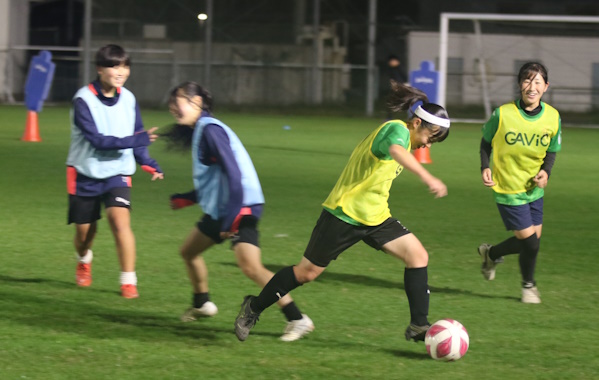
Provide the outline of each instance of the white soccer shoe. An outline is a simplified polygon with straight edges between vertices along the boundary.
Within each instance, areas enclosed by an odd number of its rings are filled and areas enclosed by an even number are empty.
[[[190,307],[192,308],[187,309],[181,317],[181,321],[185,322],[189,322],[197,320],[199,318],[212,317],[218,313],[218,308],[212,301],[208,301],[203,304],[201,308],[196,308]]]
[[[284,334],[280,338],[282,341],[289,342],[297,340],[301,338],[314,330],[315,327],[312,320],[306,315],[302,313],[302,319],[288,322],[284,330]]]
[[[541,303],[540,294],[536,286],[534,286],[529,288],[523,287],[522,290],[522,297],[521,301],[524,303],[533,304],[539,304]]]

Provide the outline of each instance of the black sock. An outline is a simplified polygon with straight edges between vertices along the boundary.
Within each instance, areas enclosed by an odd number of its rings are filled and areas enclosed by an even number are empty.
[[[492,246],[489,252],[489,256],[492,260],[496,260],[499,258],[507,255],[520,253],[522,249],[521,241],[514,236],[496,245]]]
[[[520,241],[522,246],[522,251],[519,257],[519,262],[522,276],[523,286],[527,287],[531,287],[535,285],[534,278],[534,273],[536,264],[536,260],[539,249],[540,243],[540,239],[538,239],[536,233],[527,238]]]
[[[253,312],[259,314],[283,297],[289,292],[301,285],[297,280],[293,271],[293,265],[282,269],[274,275],[272,279],[267,283],[259,295],[251,301],[250,307]]]
[[[194,293],[193,296],[192,301],[194,309],[195,308],[200,308],[204,305],[203,304],[209,301],[210,301],[209,293],[208,292],[204,293]]]
[[[281,310],[285,316],[288,321],[299,320],[303,318],[301,312],[295,303],[292,300],[292,302],[283,307]]]
[[[405,268],[404,275],[404,284],[405,290],[409,303],[411,318],[411,323],[420,326],[429,325],[427,318],[429,307],[429,302],[430,294],[427,281],[428,283],[427,267],[422,268]]]

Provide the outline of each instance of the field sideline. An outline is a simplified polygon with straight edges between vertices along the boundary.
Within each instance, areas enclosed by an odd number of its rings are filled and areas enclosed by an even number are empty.
[[[430,254],[431,321],[450,317],[463,323],[470,335],[470,349],[463,359],[452,364],[430,360],[423,345],[404,341],[403,333],[409,321],[401,263],[360,243],[342,255],[318,280],[292,292],[300,308],[314,320],[316,331],[296,343],[279,342],[285,320],[275,306],[265,312],[246,342],[237,342],[232,326],[243,296],[260,290],[238,270],[228,244],[211,249],[205,257],[210,271],[211,298],[220,307],[217,317],[185,325],[177,319],[191,301],[191,290],[177,249],[201,214],[196,206],[173,212],[168,206],[168,194],[192,190],[190,155],[168,151],[160,141],[149,149],[165,171],[165,181],[153,183],[141,169],[133,176],[132,223],[137,240],[140,299],[126,300],[119,297],[118,266],[113,242],[105,218],[100,221],[94,249],[94,282],[91,288],[79,289],[74,282],[73,226],[66,226],[65,161],[69,143],[69,110],[65,107],[46,107],[40,115],[41,143],[21,143],[26,113],[23,107],[0,106],[0,211],[0,379],[351,379],[596,379],[599,373],[599,293],[597,278],[599,271],[599,157],[596,146],[599,130],[567,128],[563,130],[563,151],[559,153],[546,194],[544,227],[536,279],[544,302],[539,305],[521,305],[517,257],[512,255],[498,268],[496,281],[483,281],[476,248],[480,242],[499,242],[510,235],[504,230],[491,194],[480,182],[479,158],[480,126],[455,123],[447,140],[431,149],[433,164],[426,167],[448,185],[449,197],[435,200],[415,175],[405,172],[394,182],[390,199],[391,213],[420,238]],[[253,159],[265,193],[266,207],[260,227],[264,262],[272,271],[298,262],[327,195],[356,144],[380,122],[376,119],[215,113],[238,133]],[[172,122],[167,111],[143,111],[146,127],[159,126]]]

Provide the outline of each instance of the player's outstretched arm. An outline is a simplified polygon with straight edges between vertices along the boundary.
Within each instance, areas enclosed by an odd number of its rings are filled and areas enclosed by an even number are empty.
[[[435,194],[436,199],[447,195],[447,187],[442,181],[432,175],[419,163],[413,155],[401,146],[395,144],[390,146],[389,151],[394,160],[418,176],[428,186],[431,193]]]

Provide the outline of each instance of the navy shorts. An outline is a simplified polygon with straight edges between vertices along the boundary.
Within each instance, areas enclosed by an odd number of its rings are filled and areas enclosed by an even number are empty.
[[[232,247],[238,243],[249,243],[259,248],[259,233],[257,228],[259,220],[259,217],[255,215],[245,215],[240,220],[238,230],[230,239]],[[222,222],[222,220],[215,220],[208,215],[206,213],[197,224],[197,228],[205,235],[212,239],[216,244],[220,244],[225,240],[220,237]]]
[[[326,267],[332,260],[336,260],[341,253],[359,241],[363,241],[370,246],[378,250],[387,243],[400,237],[411,233],[408,229],[403,226],[399,221],[393,218],[389,218],[377,226],[357,226],[349,224],[339,219],[328,211],[323,210],[312,233],[310,240],[306,249],[304,255],[310,262],[320,267]]]
[[[109,190],[105,193],[101,195],[88,197],[69,194],[68,224],[74,223],[77,224],[87,224],[95,222],[101,218],[100,212],[102,202],[105,208],[116,207],[131,209],[131,197],[130,193],[131,189],[128,187],[117,187]]]
[[[516,231],[525,229],[532,226],[542,225],[543,219],[543,197],[537,200],[527,204],[514,206],[499,204],[497,206],[505,226],[507,230],[512,230]]]

